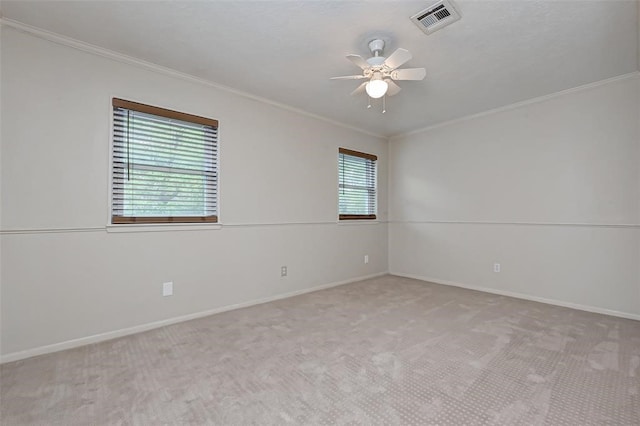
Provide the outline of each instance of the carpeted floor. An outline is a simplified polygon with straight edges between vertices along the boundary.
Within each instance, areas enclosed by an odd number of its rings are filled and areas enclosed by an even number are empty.
[[[1,424],[55,424],[66,425],[125,424],[148,425],[171,424],[402,424],[469,425],[640,425],[640,322],[390,276],[386,276],[275,302],[220,314],[90,346],[1,365]]]

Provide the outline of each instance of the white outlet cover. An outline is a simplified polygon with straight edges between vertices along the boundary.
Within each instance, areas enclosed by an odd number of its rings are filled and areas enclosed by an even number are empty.
[[[499,273],[501,271],[501,267],[500,263],[494,263],[494,272]]]
[[[173,282],[167,282],[163,283],[162,291],[162,295],[165,296],[169,296],[173,295]]]

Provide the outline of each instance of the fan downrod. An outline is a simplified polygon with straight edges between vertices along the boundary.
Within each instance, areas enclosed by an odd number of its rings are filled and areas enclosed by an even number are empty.
[[[380,39],[374,39],[369,42],[368,46],[373,56],[376,57],[381,56],[385,45],[384,41]]]

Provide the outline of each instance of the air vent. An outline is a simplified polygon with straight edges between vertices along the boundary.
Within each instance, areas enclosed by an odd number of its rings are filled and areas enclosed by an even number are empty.
[[[460,19],[460,15],[449,0],[441,0],[411,17],[411,19],[425,34],[430,34]]]

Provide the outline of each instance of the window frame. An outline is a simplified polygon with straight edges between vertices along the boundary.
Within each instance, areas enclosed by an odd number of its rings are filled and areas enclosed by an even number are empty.
[[[109,215],[111,225],[172,225],[193,225],[202,224],[209,225],[218,223],[219,213],[219,140],[217,136],[219,131],[219,124],[218,120],[154,106],[124,99],[113,97],[110,108],[112,125],[110,133],[111,140],[110,155],[110,173],[109,180],[110,184]],[[215,214],[204,216],[132,216],[116,215],[114,207],[114,162],[115,136],[115,108],[120,108],[157,116],[210,127],[215,131],[216,135],[213,154],[212,152],[213,169],[215,173]]]
[[[360,220],[377,220],[377,186],[377,161],[378,157],[376,155],[339,147],[338,152],[338,217],[339,221]],[[362,187],[368,191],[368,195],[371,199],[371,191],[373,191],[373,198],[374,214],[344,214],[340,213],[340,192],[341,188],[340,175],[341,171],[340,154],[361,158],[370,161],[366,163],[367,167],[373,166],[374,169],[372,173],[368,172],[366,174],[367,178],[373,175],[373,186]]]

